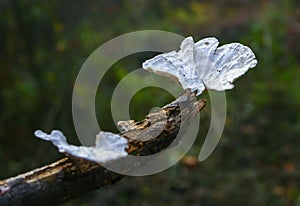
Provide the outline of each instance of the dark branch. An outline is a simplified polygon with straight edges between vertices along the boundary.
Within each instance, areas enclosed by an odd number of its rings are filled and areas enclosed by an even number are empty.
[[[80,159],[76,159],[69,156],[54,163],[8,179],[0,181],[0,205],[41,205],[56,205],[67,201],[79,196],[107,185],[113,184],[125,176],[114,172],[113,172],[96,163]],[[127,153],[134,155],[149,155],[158,153],[169,146],[176,138],[180,127],[186,128],[191,120],[205,105],[205,100],[196,101],[195,94],[189,91],[185,91],[182,95],[173,102],[167,105],[158,111],[150,114],[142,122],[126,121],[121,123],[125,131],[120,134],[128,140],[128,146]],[[142,161],[137,164],[128,165],[128,170],[134,169],[138,165],[144,164]]]

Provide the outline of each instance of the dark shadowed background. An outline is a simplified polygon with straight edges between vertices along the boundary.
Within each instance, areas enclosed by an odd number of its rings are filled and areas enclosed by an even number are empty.
[[[195,40],[210,36],[216,36],[221,43],[240,42],[251,47],[259,60],[258,65],[235,83],[235,89],[227,92],[228,113],[224,133],[219,144],[213,154],[205,161],[197,164],[197,158],[210,121],[210,108],[209,103],[201,114],[201,127],[196,143],[185,158],[179,163],[166,171],[155,175],[143,177],[129,177],[114,185],[88,194],[70,202],[65,205],[183,205],[300,205],[300,43],[300,2],[296,0],[275,1],[267,0],[236,0],[192,1],[166,0],[162,1],[128,0],[123,1],[115,0],[108,1],[100,0],[80,1],[0,0],[0,164],[0,179],[7,178],[57,160],[63,156],[49,143],[38,140],[32,134],[37,129],[42,129],[48,132],[53,129],[60,129],[65,133],[71,143],[80,144],[74,129],[71,110],[72,91],[77,74],[85,60],[95,49],[108,40],[128,32],[147,29],[163,30],[177,33],[184,36],[193,36]],[[155,54],[142,53],[127,57],[116,63],[109,71],[99,86],[101,88],[97,95],[97,114],[103,130],[118,132],[111,117],[110,104],[111,95],[117,83],[132,70],[139,67],[143,61]],[[147,88],[138,92],[131,101],[130,112],[132,118],[139,120],[153,107],[162,106],[173,99],[165,90],[154,88]]]

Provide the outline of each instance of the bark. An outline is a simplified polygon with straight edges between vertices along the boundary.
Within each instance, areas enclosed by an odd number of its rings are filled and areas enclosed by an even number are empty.
[[[1,181],[0,182],[0,205],[56,205],[67,201],[107,185],[113,184],[123,178],[124,175],[113,172],[109,170],[97,163],[71,157],[66,157],[56,162],[20,175]],[[158,153],[169,146],[174,140],[179,141],[176,137],[180,127],[185,128],[196,114],[205,106],[205,101],[201,100],[197,101],[193,92],[185,91],[182,95],[173,102],[167,105],[158,111],[150,114],[141,122],[135,122],[132,120],[119,122],[123,129],[122,136],[128,139],[128,146],[127,153],[134,155],[149,155]],[[135,162],[126,169],[133,169],[139,165],[144,164],[144,162]]]

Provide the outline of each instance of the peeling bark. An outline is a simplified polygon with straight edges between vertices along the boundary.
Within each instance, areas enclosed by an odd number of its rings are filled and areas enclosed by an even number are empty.
[[[81,159],[77,159],[70,157],[66,157],[56,162],[20,175],[1,181],[0,182],[0,205],[56,205],[67,201],[89,192],[100,188],[104,186],[114,184],[125,176],[109,170],[97,163]],[[197,101],[194,93],[187,90],[178,98],[173,102],[167,105],[158,111],[150,114],[141,122],[135,122],[132,120],[120,122],[124,131],[120,135],[128,139],[128,147],[127,152],[132,155],[143,156],[155,154],[166,148],[175,140],[180,127],[185,128],[196,114],[205,106],[205,100],[201,100]],[[139,164],[128,165],[128,169],[134,169],[136,165],[145,163],[137,163]]]

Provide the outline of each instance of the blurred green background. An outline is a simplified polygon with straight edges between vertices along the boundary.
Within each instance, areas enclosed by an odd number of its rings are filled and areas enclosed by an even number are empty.
[[[210,36],[216,36],[221,43],[240,42],[251,47],[260,63],[235,83],[235,89],[227,92],[228,113],[224,132],[220,142],[213,154],[205,162],[195,163],[210,122],[210,110],[209,103],[201,114],[201,128],[196,143],[184,159],[168,170],[155,175],[143,177],[128,177],[115,185],[87,194],[64,205],[67,205],[183,205],[300,205],[300,75],[300,2],[296,0],[275,1],[267,0],[217,0],[189,1],[169,0],[162,1],[128,0],[53,1],[23,0],[0,0],[0,160],[1,164],[0,175],[1,180],[57,160],[62,157],[51,144],[36,139],[33,135],[34,130],[42,129],[48,132],[53,129],[60,129],[65,133],[71,143],[79,144],[72,121],[71,106],[72,89],[78,72],[85,60],[95,49],[108,40],[128,32],[146,29],[164,30],[177,33],[184,36],[193,36],[195,40]],[[110,100],[115,85],[134,68],[138,68],[144,60],[150,57],[151,53],[140,55],[132,55],[115,64],[106,75],[100,85],[101,90],[97,96],[97,109],[99,121],[104,130],[117,132],[110,111]],[[130,112],[133,118],[140,119],[153,107],[162,106],[173,99],[164,89],[147,88],[137,93],[131,101]],[[153,98],[154,94],[161,98]]]

